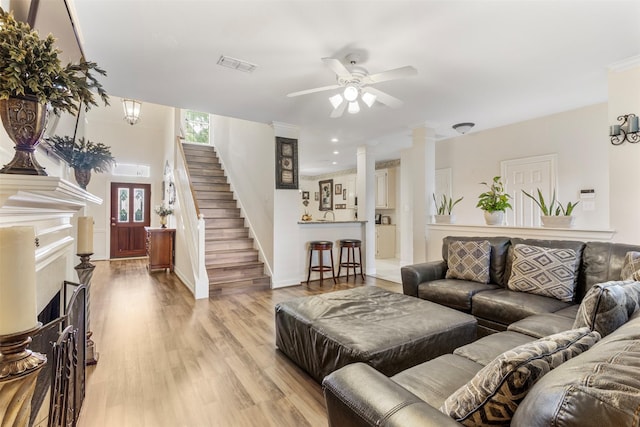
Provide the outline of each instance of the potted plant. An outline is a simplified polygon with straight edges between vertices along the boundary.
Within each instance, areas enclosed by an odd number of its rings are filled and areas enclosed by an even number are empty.
[[[115,158],[111,154],[110,147],[102,143],[96,143],[84,138],[80,138],[76,140],[68,136],[53,136],[50,139],[54,151],[74,169],[75,178],[80,187],[85,189],[90,180],[92,171],[99,173],[108,171],[115,162]]]
[[[499,225],[503,224],[504,218],[504,214],[507,208],[512,208],[509,202],[511,196],[505,192],[503,182],[502,184],[500,175],[493,178],[491,185],[485,182],[479,183],[488,187],[488,191],[480,193],[478,202],[476,206],[484,211],[485,220],[487,225]]]
[[[573,226],[574,218],[572,215],[573,210],[580,202],[573,203],[569,201],[564,207],[562,203],[556,200],[556,191],[554,189],[551,201],[549,205],[547,205],[540,189],[537,189],[537,198],[523,190],[522,191],[525,195],[536,203],[542,212],[541,218],[542,226],[556,228],[568,228]]]
[[[173,214],[174,212],[173,208],[164,205],[160,205],[155,207],[155,213],[159,215],[160,217],[161,228],[166,228],[167,221],[166,217]]]
[[[461,201],[463,200],[463,196],[453,202],[453,197],[449,198],[444,194],[443,194],[440,202],[437,201],[435,194],[432,194],[436,209],[436,213],[434,216],[436,223],[447,223],[451,224],[455,223],[455,217],[452,213],[453,208]]]
[[[38,164],[33,153],[41,138],[45,128],[49,111],[60,112],[77,113],[83,103],[86,111],[97,105],[93,91],[97,91],[105,105],[109,104],[106,92],[93,74],[106,75],[105,71],[99,68],[96,63],[87,61],[82,58],[79,63],[62,66],[59,57],[60,51],[55,46],[55,38],[51,35],[41,40],[37,31],[32,30],[28,24],[16,21],[12,15],[0,7],[0,117],[9,136],[14,142],[16,152],[13,160],[2,169],[0,173],[47,175],[43,167]]]

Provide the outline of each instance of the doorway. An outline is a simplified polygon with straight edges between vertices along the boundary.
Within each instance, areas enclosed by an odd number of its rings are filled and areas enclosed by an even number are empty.
[[[137,257],[146,255],[146,239],[144,227],[150,225],[150,199],[151,195],[150,184],[124,183],[111,183],[110,250],[110,258]]]

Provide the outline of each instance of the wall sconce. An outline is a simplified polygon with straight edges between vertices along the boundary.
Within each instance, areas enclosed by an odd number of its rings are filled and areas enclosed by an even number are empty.
[[[622,124],[611,125],[610,130],[611,144],[616,145],[620,145],[627,141],[631,143],[636,143],[640,142],[639,119],[635,114],[621,115],[616,119]]]
[[[131,125],[133,125],[139,121],[141,108],[141,102],[136,100],[130,99],[122,99],[123,106],[125,115],[124,119]]]

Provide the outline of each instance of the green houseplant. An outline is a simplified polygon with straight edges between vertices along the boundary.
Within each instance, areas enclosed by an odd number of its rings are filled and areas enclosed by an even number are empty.
[[[574,208],[580,203],[567,202],[566,206],[563,206],[556,198],[556,192],[554,188],[551,201],[548,205],[539,187],[537,190],[537,197],[523,190],[522,189],[523,194],[532,200],[541,209],[541,219],[543,226],[550,227],[572,227],[574,218],[572,215]]]
[[[85,189],[90,180],[92,170],[98,173],[107,172],[111,166],[115,164],[115,159],[112,155],[109,147],[102,143],[96,143],[84,138],[80,138],[76,140],[68,136],[53,136],[50,139],[54,151],[73,168],[76,180],[81,187]]]
[[[484,211],[485,220],[488,225],[499,225],[503,223],[504,217],[504,213],[507,208],[512,208],[509,200],[511,196],[505,192],[504,187],[500,176],[495,176],[492,181],[491,186],[486,182],[479,183],[489,188],[488,191],[484,192],[479,195],[479,199],[476,206]]]
[[[461,201],[463,200],[463,196],[454,201],[453,197],[449,198],[444,193],[439,203],[436,198],[435,194],[432,194],[436,209],[436,213],[434,216],[436,223],[455,223],[455,217],[452,213],[453,208]]]
[[[28,24],[16,21],[12,14],[0,8],[0,114],[4,126],[8,134],[15,144],[16,154],[13,160],[2,169],[1,173],[13,173],[39,175],[47,175],[32,154],[40,141],[51,109],[56,113],[65,112],[75,115],[84,104],[85,111],[97,105],[94,90],[107,106],[109,97],[94,74],[105,76],[105,71],[99,68],[96,63],[87,61],[83,58],[76,64],[62,65],[59,58],[60,51],[55,46],[55,38],[51,35],[41,40],[37,31],[32,30]]]

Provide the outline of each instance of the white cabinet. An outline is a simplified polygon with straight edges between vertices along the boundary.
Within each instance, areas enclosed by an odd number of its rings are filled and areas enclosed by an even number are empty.
[[[396,225],[376,225],[376,258],[395,258]]]
[[[381,169],[375,171],[375,179],[376,199],[375,208],[380,209],[395,209],[395,169]]]

